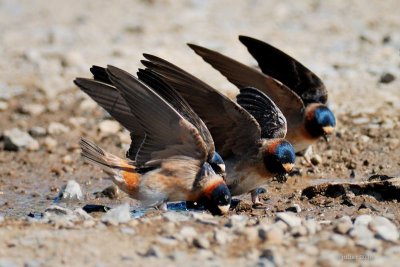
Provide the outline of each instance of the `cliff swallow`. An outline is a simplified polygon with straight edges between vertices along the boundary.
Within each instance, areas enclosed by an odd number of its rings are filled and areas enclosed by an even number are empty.
[[[98,66],[92,66],[90,70],[93,75],[94,80],[80,80],[78,86],[109,113],[115,119],[130,132],[132,142],[130,147],[126,154],[127,158],[135,160],[138,151],[145,137],[145,133],[137,120],[133,115],[127,103],[119,91],[113,84],[108,75],[105,68]],[[180,95],[152,73],[147,73],[147,75],[141,73],[143,80],[147,81],[147,84],[163,98],[169,100],[168,102],[183,116],[196,127],[208,146],[208,157],[207,162],[211,165],[215,172],[225,178],[225,165],[223,159],[215,150],[212,138],[207,128],[204,123],[192,109],[189,105]]]
[[[257,188],[265,184],[274,176],[290,172],[295,162],[295,153],[291,144],[284,139],[286,132],[286,119],[271,99],[262,92],[254,88],[244,88],[237,97],[239,105],[224,95],[195,77],[174,65],[162,59],[152,55],[144,54],[145,58],[142,62],[148,69],[159,74],[169,84],[182,95],[207,126],[214,140],[216,148],[224,160],[227,174],[226,182],[233,196],[251,192],[254,205],[259,203],[257,196]]]
[[[210,156],[209,151],[215,150],[210,133],[200,133],[197,128],[159,95],[149,87],[127,72],[112,66],[107,66],[106,73],[114,89],[118,91],[130,109],[131,114],[144,132],[144,138],[138,150],[134,160],[127,160],[119,158],[106,152],[85,139],[81,139],[82,156],[89,161],[102,167],[105,172],[111,175],[113,182],[131,197],[139,200],[146,206],[156,206],[169,201],[195,201],[201,203],[214,214],[222,214],[227,212],[230,205],[231,195],[222,177],[216,174],[207,160]],[[85,91],[94,84],[103,82],[78,77],[74,82]],[[167,92],[172,89],[167,87],[162,89]],[[208,135],[209,139],[205,140],[202,134]]]
[[[210,64],[241,90],[249,86],[254,87],[262,91],[272,99],[282,111],[288,121],[287,140],[291,142],[297,152],[303,152],[320,137],[327,137],[333,133],[336,123],[335,117],[331,110],[327,107],[327,91],[321,80],[313,73],[293,58],[274,47],[261,41],[249,37],[241,36],[238,38],[248,49],[251,55],[255,58],[259,65],[262,72],[238,62],[217,52],[196,45],[190,44],[188,45],[209,64]]]

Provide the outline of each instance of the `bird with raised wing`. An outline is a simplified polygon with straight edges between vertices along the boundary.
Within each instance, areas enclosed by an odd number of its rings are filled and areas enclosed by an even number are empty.
[[[321,80],[313,73],[296,60],[274,47],[264,42],[249,37],[241,36],[238,38],[248,49],[252,56],[257,60],[262,72],[219,53],[203,47],[191,44],[188,45],[208,63],[211,65],[241,90],[250,86],[258,89],[263,92],[271,98],[281,110],[287,120],[288,128],[286,138],[294,145],[296,152],[302,153],[306,150],[321,137],[328,138],[334,131],[336,124],[334,113],[327,106],[327,91]]]
[[[119,97],[115,98],[120,105],[116,112],[121,115],[129,113],[124,107],[129,106],[130,114],[135,120],[130,127],[137,123],[144,133],[144,137],[133,159],[122,159],[106,152],[86,139],[81,139],[82,156],[87,160],[100,166],[104,171],[110,175],[114,183],[131,197],[140,200],[144,206],[161,206],[168,201],[195,201],[201,203],[214,214],[222,214],[227,212],[230,205],[231,195],[222,176],[218,175],[207,161],[211,156],[210,152],[215,149],[209,132],[201,132],[191,122],[179,113],[176,109],[153,90],[135,77],[124,71],[109,65],[106,70],[108,77],[107,83],[90,79],[78,78],[73,82],[86,92],[95,85],[102,85],[119,93]],[[100,101],[106,102],[113,98],[107,98]],[[100,88],[94,87],[93,92]],[[103,107],[109,105],[103,102]],[[165,87],[165,91],[172,90]],[[128,126],[126,121],[124,125]]]
[[[257,188],[266,184],[275,176],[290,172],[295,162],[295,153],[291,144],[284,139],[286,132],[286,122],[285,118],[277,106],[262,92],[253,88],[245,88],[237,97],[239,105],[218,91],[175,65],[153,55],[143,54],[146,59],[142,61],[148,70],[156,73],[182,95],[207,126],[213,138],[216,149],[221,155],[226,165],[226,182],[233,196],[251,192],[253,204],[261,204],[258,198]],[[139,69],[139,73],[144,71]]]

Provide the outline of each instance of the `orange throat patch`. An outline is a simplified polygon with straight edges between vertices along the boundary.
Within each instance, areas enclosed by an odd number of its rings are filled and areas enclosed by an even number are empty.
[[[207,198],[211,198],[211,195],[215,188],[216,188],[220,185],[224,183],[223,179],[216,179],[206,184],[206,188],[205,186],[203,193]]]

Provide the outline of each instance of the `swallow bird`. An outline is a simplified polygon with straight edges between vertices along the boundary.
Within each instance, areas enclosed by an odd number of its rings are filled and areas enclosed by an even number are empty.
[[[217,150],[224,160],[226,167],[226,183],[233,196],[251,192],[253,204],[260,204],[257,194],[257,188],[265,184],[274,176],[284,174],[292,170],[295,160],[295,153],[291,144],[284,139],[286,132],[286,122],[285,118],[279,109],[268,96],[254,88],[244,88],[237,97],[239,105],[213,88],[180,68],[162,59],[152,55],[144,54],[145,59],[141,62],[150,70],[157,73],[180,94],[186,100],[207,126],[213,138]]]
[[[92,66],[90,70],[93,75],[93,80],[82,80],[78,86],[87,94],[101,106],[115,119],[129,131],[131,136],[131,145],[126,154],[127,158],[135,160],[139,148],[145,137],[145,133],[137,120],[133,115],[127,103],[121,94],[113,84],[108,75],[105,68],[98,66]],[[149,72],[146,76],[142,75],[142,79],[148,82],[155,79],[149,86],[163,98],[169,100],[169,103],[182,115],[197,128],[208,145],[209,142],[209,157],[207,161],[211,165],[215,172],[225,178],[225,165],[223,160],[219,154],[215,151],[212,139],[204,123],[192,109],[189,105],[180,95],[161,80],[157,78],[156,74]]]
[[[297,152],[304,153],[318,138],[322,137],[326,138],[333,133],[336,125],[335,117],[332,111],[326,105],[328,97],[327,91],[321,80],[312,72],[296,60],[278,49],[264,42],[245,36],[240,36],[239,39],[247,48],[251,55],[256,59],[262,72],[238,62],[217,52],[192,44],[188,45],[208,63],[211,65],[241,90],[250,86],[258,89],[263,92],[271,98],[281,110],[286,118],[288,126],[286,139],[291,142]]]
[[[101,105],[105,107],[117,106],[110,115],[123,115],[127,118],[135,118],[130,122],[123,121],[123,117],[118,117],[117,121],[122,121],[124,126],[128,127],[139,126],[138,131],[132,128],[134,133],[143,131],[143,138],[137,149],[134,159],[122,159],[108,153],[86,139],[81,139],[82,156],[87,160],[100,166],[104,171],[110,175],[114,183],[131,197],[140,200],[144,206],[159,206],[168,201],[193,201],[201,203],[214,214],[222,214],[227,212],[230,205],[231,195],[222,177],[216,173],[207,161],[211,156],[210,151],[214,151],[214,144],[211,136],[206,127],[201,128],[202,132],[153,90],[135,77],[124,71],[109,65],[106,70],[108,77],[107,83],[92,79],[78,78],[73,82],[86,92]],[[167,93],[171,90],[170,86],[162,89]],[[171,99],[177,101],[173,97],[174,93],[170,93]],[[98,92],[99,97],[92,97]],[[104,94],[103,90],[107,90],[108,94]],[[160,82],[157,86],[164,86]],[[124,108],[128,106],[130,111]],[[114,97],[104,97],[114,95]]]

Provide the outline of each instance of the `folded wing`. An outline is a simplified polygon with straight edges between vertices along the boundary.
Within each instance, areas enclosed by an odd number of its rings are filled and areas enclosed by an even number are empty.
[[[239,95],[237,95],[237,100],[238,104],[247,110],[258,122],[261,128],[261,137],[266,139],[279,138],[284,138],[286,134],[287,129],[286,120],[283,114],[271,99],[263,93],[257,89],[249,87],[241,90]]]

